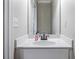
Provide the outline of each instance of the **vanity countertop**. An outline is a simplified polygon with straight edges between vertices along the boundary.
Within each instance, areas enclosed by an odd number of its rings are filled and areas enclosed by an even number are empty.
[[[16,48],[72,48],[72,40],[64,36],[62,36],[58,38],[49,38],[49,39],[44,41],[43,39],[43,41],[41,40],[35,41],[33,37],[33,39],[28,39],[25,34],[24,36],[20,37],[15,40],[16,42]],[[51,43],[51,44],[50,45],[50,43]]]

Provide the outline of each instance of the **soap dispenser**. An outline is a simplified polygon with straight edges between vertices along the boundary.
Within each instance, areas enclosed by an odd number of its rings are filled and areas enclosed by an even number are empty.
[[[36,42],[39,38],[39,32],[36,32],[35,36],[35,40]]]

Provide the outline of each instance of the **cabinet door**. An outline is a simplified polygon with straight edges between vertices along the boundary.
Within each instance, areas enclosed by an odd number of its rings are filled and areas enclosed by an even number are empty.
[[[16,49],[15,52],[14,59],[24,59],[24,54],[25,54],[23,49]]]
[[[68,59],[68,49],[24,49],[23,52],[24,50],[23,55],[24,55],[23,58],[26,59]],[[21,53],[21,55],[22,55],[22,54]]]

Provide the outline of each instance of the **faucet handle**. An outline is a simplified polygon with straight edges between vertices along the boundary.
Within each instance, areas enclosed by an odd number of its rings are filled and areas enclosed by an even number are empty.
[[[46,34],[47,37],[49,37],[49,34]]]

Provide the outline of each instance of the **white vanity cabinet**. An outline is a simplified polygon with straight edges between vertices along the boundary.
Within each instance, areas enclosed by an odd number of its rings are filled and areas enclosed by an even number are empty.
[[[72,51],[73,53],[72,44],[72,40],[69,39],[70,41],[67,40],[68,38],[62,36],[61,38],[57,38],[49,39],[47,41],[39,41],[37,42],[35,41],[32,39],[33,40],[29,39],[26,40],[26,36],[24,36],[22,37],[17,39],[16,44],[17,42],[15,49],[16,47],[15,52],[16,52],[15,55],[16,53],[15,57],[17,57],[14,59],[74,59],[72,55],[73,55]],[[43,42],[44,44],[41,43],[41,45],[39,44],[35,44],[35,42],[37,43],[41,42]],[[48,44],[49,41],[51,43],[52,41],[52,44]],[[44,42],[48,42],[46,43]]]
[[[19,48],[15,50],[18,51],[16,53],[17,57],[16,55],[16,59],[73,59],[71,58],[72,54],[71,56],[72,52],[71,54],[72,50],[70,49],[64,49],[60,48],[58,49],[46,48],[42,49],[44,48],[22,48],[24,49],[20,48],[22,49]]]

